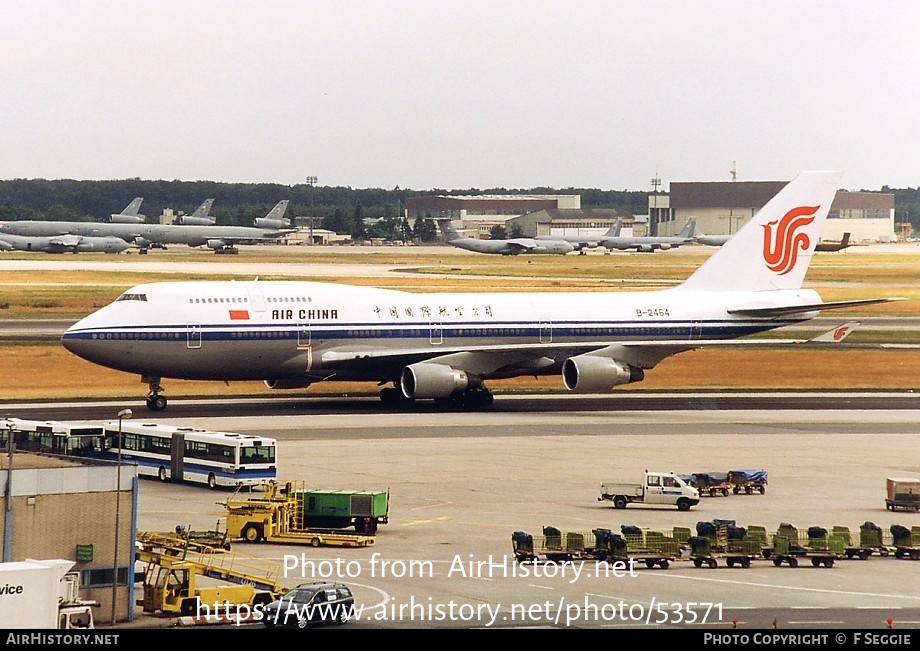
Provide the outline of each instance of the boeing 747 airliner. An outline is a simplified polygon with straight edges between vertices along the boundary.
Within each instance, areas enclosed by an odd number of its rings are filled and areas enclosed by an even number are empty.
[[[802,341],[742,339],[737,338],[813,319],[821,310],[882,302],[884,298],[825,303],[816,291],[801,286],[841,176],[838,172],[802,172],[678,287],[640,292],[486,293],[418,293],[299,281],[245,281],[164,282],[134,286],[109,305],[80,320],[65,332],[61,341],[69,351],[99,365],[139,375],[149,386],[147,408],[156,411],[166,408],[162,378],[226,381],[263,380],[271,388],[290,389],[328,381],[368,381],[384,385],[380,396],[385,402],[404,403],[422,398],[465,407],[483,407],[493,403],[486,381],[521,376],[558,375],[566,389],[575,392],[610,391],[614,386],[643,380],[645,372],[673,354],[705,346],[784,345]]]

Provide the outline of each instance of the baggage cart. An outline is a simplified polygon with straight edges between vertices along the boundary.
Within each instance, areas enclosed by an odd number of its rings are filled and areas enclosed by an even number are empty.
[[[692,476],[691,485],[699,490],[700,495],[719,496],[727,496],[732,492],[733,486],[729,481],[729,477],[728,473],[722,472],[707,472],[703,473],[694,473]]]
[[[907,558],[911,560],[920,560],[920,526],[914,526],[909,529],[901,525],[895,524],[890,527],[895,557],[899,559],[903,558]]]
[[[697,536],[689,537],[690,558],[696,568],[704,567],[715,568],[719,566],[719,560],[723,558],[727,567],[749,568],[754,560],[763,559],[762,544],[759,537],[748,536],[745,528],[736,526],[734,520],[715,520],[711,522],[697,522]]]
[[[765,494],[766,486],[768,482],[767,477],[767,472],[761,468],[756,470],[731,470],[728,474],[728,480],[732,487],[732,492],[737,495],[742,494],[750,495],[756,493]]]
[[[771,556],[773,564],[778,567],[785,563],[792,567],[797,567],[802,559],[808,559],[813,567],[821,567],[832,568],[836,559],[844,556],[844,546],[842,538],[838,535],[828,535],[827,530],[821,527],[814,526],[809,528],[806,536],[801,536],[795,527],[786,523],[782,523],[773,538],[773,546]]]

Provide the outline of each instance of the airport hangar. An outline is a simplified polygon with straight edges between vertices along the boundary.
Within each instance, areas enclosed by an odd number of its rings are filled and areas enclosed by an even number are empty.
[[[786,185],[787,181],[729,181],[725,182],[675,182],[670,184],[669,193],[653,193],[648,196],[648,215],[632,215],[613,209],[581,209],[581,195],[528,195],[428,196],[408,198],[405,202],[405,217],[411,221],[417,218],[449,219],[459,223],[458,231],[467,236],[488,239],[490,230],[496,226],[503,226],[509,234],[515,229],[523,237],[602,234],[620,218],[628,235],[674,236],[681,230],[689,217],[697,217],[697,231],[709,235],[733,234]],[[888,193],[839,191],[835,197],[822,234],[822,240],[839,241],[847,231],[854,242],[892,242],[904,236],[904,229],[895,223],[894,195]]]

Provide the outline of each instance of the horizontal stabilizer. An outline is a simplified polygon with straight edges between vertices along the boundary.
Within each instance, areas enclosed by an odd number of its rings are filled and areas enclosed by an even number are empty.
[[[804,313],[828,309],[837,309],[904,300],[906,298],[877,298],[846,301],[827,302],[785,306],[757,307],[729,309],[728,313],[756,317],[766,317],[783,316],[800,313]]]
[[[836,327],[813,338],[808,342],[823,343],[836,343],[841,341],[851,333],[854,329],[861,324],[858,322],[848,322],[840,326]]]

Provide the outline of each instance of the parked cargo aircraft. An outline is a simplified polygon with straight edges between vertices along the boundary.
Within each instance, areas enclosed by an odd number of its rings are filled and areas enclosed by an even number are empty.
[[[135,197],[120,213],[110,214],[110,223],[144,223],[146,220],[146,216],[138,212],[143,201],[143,197]]]
[[[161,378],[232,381],[262,380],[273,389],[294,389],[325,381],[372,381],[385,386],[379,394],[384,402],[403,403],[422,398],[473,408],[493,403],[485,381],[527,375],[560,375],[566,389],[576,392],[607,391],[618,385],[641,381],[645,373],[669,356],[692,349],[713,346],[761,346],[803,344],[800,340],[736,339],[815,318],[820,310],[878,303],[893,299],[879,298],[824,303],[815,290],[801,288],[803,279],[842,174],[835,172],[803,172],[775,196],[755,217],[678,287],[640,292],[456,293],[418,293],[302,281],[249,281],[163,282],[134,286],[111,303],[73,325],[62,336],[62,345],[76,355],[102,366],[140,375],[149,387],[147,407],[155,412],[166,407]]]
[[[180,216],[172,223],[176,225],[200,225],[208,226],[216,224],[216,218],[209,214],[214,201],[214,198],[208,198],[194,210],[191,214]]]
[[[681,231],[675,236],[623,236],[619,235],[601,238],[599,245],[608,249],[627,250],[635,250],[639,252],[649,252],[669,250],[694,241],[692,235],[696,221],[694,217],[690,217]]]
[[[618,236],[622,227],[622,221],[618,219],[605,233],[594,235],[539,235],[534,238],[538,241],[562,241],[567,242],[573,245],[575,250],[584,253],[586,249],[593,249],[598,247],[602,240],[609,238]]]
[[[515,238],[504,240],[482,240],[475,238],[461,237],[452,226],[450,219],[438,219],[437,223],[447,243],[458,248],[483,253],[506,255],[533,254],[565,254],[576,250],[574,244],[561,240],[539,240],[532,238]]]
[[[129,248],[129,244],[120,238],[112,237],[87,237],[76,235],[46,236],[23,236],[0,233],[0,250],[34,251],[49,253],[69,253],[90,252],[119,253]]]
[[[86,237],[98,237],[113,236],[138,246],[141,253],[146,253],[149,248],[178,244],[185,244],[191,247],[207,246],[217,253],[237,253],[236,245],[272,242],[295,229],[265,229],[237,226],[203,226],[52,221],[35,221],[23,220],[0,223],[0,234],[35,236],[79,235]]]

